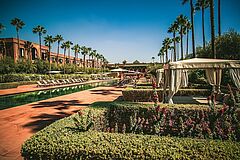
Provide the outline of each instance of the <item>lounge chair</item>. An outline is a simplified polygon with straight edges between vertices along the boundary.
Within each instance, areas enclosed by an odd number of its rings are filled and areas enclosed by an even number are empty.
[[[42,81],[37,81],[37,85],[38,83],[37,87],[46,87],[50,85],[40,82]]]
[[[68,79],[65,80],[65,81],[70,84],[73,83]]]

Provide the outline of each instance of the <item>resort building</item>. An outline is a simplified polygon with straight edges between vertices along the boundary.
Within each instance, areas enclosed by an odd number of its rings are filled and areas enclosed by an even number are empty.
[[[47,46],[41,45],[41,54],[40,51],[40,45],[36,43],[28,41],[23,40],[19,40],[20,45],[19,48],[19,53],[18,50],[18,39],[14,38],[0,38],[0,59],[4,56],[12,57],[14,60],[16,62],[21,59],[31,60],[33,62],[37,59],[48,60],[49,55],[48,53],[49,47]],[[60,53],[58,57],[59,64],[70,63],[72,64],[75,63],[75,57],[68,55],[68,52],[67,52],[64,59],[64,54]],[[86,67],[90,67],[94,66],[96,67],[97,65],[94,59],[86,59]],[[50,55],[50,59],[51,63],[57,61],[57,53],[51,52]],[[82,58],[77,58],[76,60],[76,64],[81,67],[82,67],[84,63]]]

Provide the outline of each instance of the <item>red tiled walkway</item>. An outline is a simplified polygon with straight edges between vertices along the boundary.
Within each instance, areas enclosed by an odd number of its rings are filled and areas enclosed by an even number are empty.
[[[121,88],[109,87],[99,87],[92,89],[74,93],[37,102],[16,107],[3,110],[0,110],[0,123],[1,121],[0,130],[0,160],[12,160],[21,159],[20,151],[22,143],[32,135],[46,126],[52,123],[57,120],[70,115],[76,112],[82,108],[87,106],[92,103],[98,101],[111,101],[117,99],[122,93]]]

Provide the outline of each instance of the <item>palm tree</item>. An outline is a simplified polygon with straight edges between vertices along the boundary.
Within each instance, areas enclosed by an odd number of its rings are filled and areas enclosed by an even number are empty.
[[[200,10],[201,10],[202,16],[202,29],[203,43],[203,49],[205,50],[206,41],[205,40],[205,32],[204,21],[205,9],[209,7],[209,0],[197,0],[197,3],[195,5],[195,9],[199,11]]]
[[[83,64],[85,70],[86,64],[86,55],[88,54],[88,50],[87,47],[83,46],[84,47],[81,47],[82,52],[81,52],[83,56]]]
[[[99,66],[99,60],[100,54],[98,53],[97,52],[95,56],[97,60],[96,61],[96,68],[100,67]]]
[[[177,42],[176,43],[177,46],[180,41],[180,37],[178,36],[176,37],[173,39],[171,40],[173,41]],[[179,59],[180,56],[179,55],[177,59]],[[169,49],[174,49],[170,47]]]
[[[159,51],[158,55],[160,60],[160,63],[164,63],[164,56],[163,58],[164,54],[164,47],[162,47]]]
[[[186,34],[187,38],[186,43],[186,57],[188,57],[188,44],[189,34],[189,30],[191,30],[192,26],[190,22],[187,20],[186,25]]]
[[[40,49],[40,56],[42,54],[41,45],[41,38],[43,34],[46,34],[47,30],[42,26],[39,25],[37,26],[34,28],[33,28],[32,32],[36,34],[38,33],[39,39],[39,43],[40,47],[39,45]]]
[[[70,54],[71,45],[72,45],[74,44],[70,41],[66,41],[65,44],[66,42],[66,49],[68,49],[68,55],[69,63],[71,63],[70,55],[71,53]]]
[[[173,33],[173,37],[174,47],[174,61],[176,61],[176,44],[175,40],[176,36],[176,32],[178,32],[179,28],[179,27],[176,21],[175,20],[173,24],[171,24],[171,25],[168,29],[168,33]]]
[[[218,0],[218,32],[219,38],[221,35],[221,5],[220,0]]]
[[[5,54],[6,56],[6,45],[4,40],[2,40],[1,39],[0,44],[1,42],[3,47],[0,48],[3,49],[2,52],[4,57]],[[0,35],[2,32],[5,28],[5,27],[1,22],[0,25]]]
[[[59,54],[60,46],[60,42],[64,40],[62,36],[60,35],[56,35],[55,37],[55,41],[57,41],[57,59],[56,60],[58,65],[59,61]]]
[[[92,50],[89,55],[90,56],[92,57],[92,68],[94,68],[94,58],[96,54],[96,50]]]
[[[62,49],[64,49],[64,73],[65,75],[65,71],[66,57],[66,49],[67,47],[66,42],[63,42],[61,46]]]
[[[0,35],[2,32],[5,28],[5,27],[1,22],[0,25]]]
[[[183,53],[183,35],[185,34],[186,30],[186,23],[188,18],[185,16],[184,17],[181,13],[181,15],[177,17],[177,23],[179,26],[180,41],[181,45],[181,59],[183,59],[184,58]]]
[[[30,54],[31,50],[33,47],[33,43],[28,41],[27,41],[24,43],[24,47],[26,51],[25,58],[26,59],[30,60]],[[26,56],[27,54],[27,58]]]
[[[92,48],[90,47],[87,48],[89,59],[88,60],[87,67],[89,67],[90,58],[90,54],[92,50]]]
[[[169,38],[165,38],[162,43],[163,47],[164,47],[166,59],[165,57],[166,64],[168,61],[168,50],[172,42],[173,41]]]
[[[191,15],[192,32],[192,43],[193,57],[195,58],[196,57],[195,50],[195,43],[194,28],[194,11],[193,0],[182,0],[182,3],[183,5],[187,3],[188,1],[190,5]]]
[[[152,57],[152,61],[154,64],[155,57]]]
[[[75,45],[71,48],[74,52],[75,54],[74,64],[77,64],[77,60],[78,56],[77,56],[80,51],[80,46],[77,44]]]
[[[211,46],[213,57],[214,58],[216,58],[215,42],[215,32],[214,17],[214,1],[212,0],[210,0],[210,15],[211,29]]]
[[[45,37],[44,38],[45,45],[49,47],[49,52],[48,50],[49,54],[48,56],[49,58],[49,71],[51,71],[51,44],[55,42],[55,39],[50,35],[48,35]]]
[[[18,18],[15,18],[11,20],[11,24],[16,27],[17,36],[18,46],[18,53],[20,56],[20,45],[19,34],[19,30],[22,29],[22,28],[25,24],[22,20]]]

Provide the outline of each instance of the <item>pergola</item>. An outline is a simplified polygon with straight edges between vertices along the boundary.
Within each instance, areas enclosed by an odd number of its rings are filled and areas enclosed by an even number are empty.
[[[169,62],[171,63],[165,65],[164,67],[164,74],[162,74],[162,70],[157,71],[157,83],[159,83],[161,79],[162,79],[161,74],[164,75],[164,89],[164,93],[166,93],[166,89],[169,85],[168,101],[171,105],[173,103],[172,99],[175,93],[177,93],[178,89],[182,86],[186,86],[188,82],[188,75],[187,71],[189,70],[196,69],[204,69],[206,73],[206,78],[209,83],[213,88],[213,92],[220,92],[220,87],[222,75],[222,69],[229,69],[230,76],[238,89],[239,91],[240,89],[240,60],[230,60],[220,59],[198,58],[194,58],[192,59],[185,60],[174,62]]]

